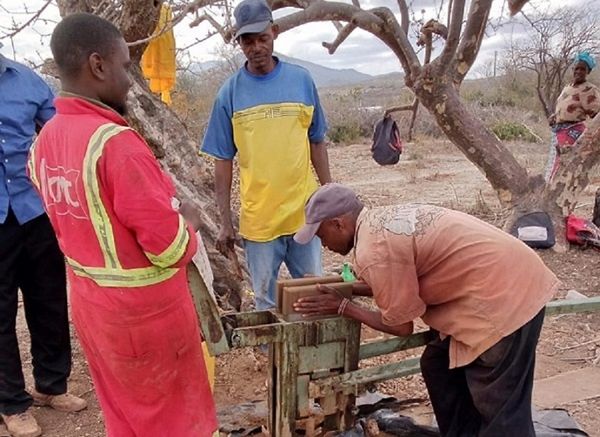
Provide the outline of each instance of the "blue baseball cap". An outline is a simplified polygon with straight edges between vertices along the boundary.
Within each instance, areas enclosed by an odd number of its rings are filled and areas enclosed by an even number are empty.
[[[241,35],[251,33],[261,33],[273,22],[272,12],[270,7],[265,0],[244,0],[235,8],[234,12],[236,32],[234,38],[238,39]]]

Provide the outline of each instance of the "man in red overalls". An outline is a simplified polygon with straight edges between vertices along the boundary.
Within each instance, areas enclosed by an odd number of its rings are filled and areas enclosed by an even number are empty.
[[[60,74],[63,92],[55,101],[57,114],[41,133],[30,155],[30,176],[39,191],[67,261],[73,321],[86,356],[106,422],[107,434],[112,437],[185,436],[209,437],[217,428],[215,410],[204,363],[196,314],[187,283],[185,267],[197,249],[195,230],[198,226],[198,216],[187,204],[178,211],[171,206],[175,191],[171,181],[162,171],[146,143],[124,120],[127,92],[132,84],[128,71],[131,63],[127,46],[118,29],[109,22],[91,14],[75,14],[67,17],[57,25],[51,39],[51,48]]]

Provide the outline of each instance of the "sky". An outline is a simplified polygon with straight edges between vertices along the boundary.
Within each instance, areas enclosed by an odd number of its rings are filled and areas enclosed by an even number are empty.
[[[358,29],[340,46],[334,55],[329,55],[326,49],[321,46],[323,41],[332,42],[337,32],[332,23],[323,22],[308,24],[281,34],[275,43],[275,50],[286,55],[317,63],[330,68],[351,68],[371,75],[391,73],[401,71],[399,61],[383,43],[370,34]],[[36,65],[43,59],[51,56],[48,44],[53,27],[60,18],[56,6],[50,5],[35,24],[24,29],[12,41],[8,38],[0,39],[4,46],[0,50],[3,55],[22,61],[29,61]],[[470,77],[484,76],[490,70],[494,57],[494,52],[499,52],[506,47],[510,38],[518,37],[523,31],[519,16],[510,19],[504,0],[495,0],[491,16],[492,21],[495,25],[487,31],[477,60],[470,72]],[[38,10],[45,0],[0,0],[0,27],[4,28],[9,27],[15,23],[19,26],[27,22],[33,12]],[[187,59],[200,62],[217,59],[219,46],[223,44],[222,39],[217,36],[189,49]],[[189,27],[190,17],[174,27],[177,47],[186,47],[207,33],[207,27]],[[420,18],[422,10],[426,19],[437,17],[437,10],[432,6],[440,4],[440,0],[412,0],[413,9]],[[596,9],[600,6],[600,0],[537,0],[537,4],[546,3],[557,8],[572,4],[586,3],[588,7]],[[397,12],[397,0],[362,0],[361,5],[365,8],[385,6]],[[525,5],[524,13],[532,12],[533,5]],[[276,11],[276,17],[289,13],[290,11]],[[0,29],[0,34],[5,33],[4,29]]]

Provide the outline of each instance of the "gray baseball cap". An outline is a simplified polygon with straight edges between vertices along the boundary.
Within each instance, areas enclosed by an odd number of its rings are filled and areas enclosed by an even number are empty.
[[[265,0],[244,0],[235,8],[234,12],[236,32],[234,38],[238,39],[241,35],[251,33],[261,33],[273,22],[272,12],[270,7]]]
[[[307,203],[305,208],[306,224],[295,234],[294,239],[298,244],[306,244],[310,242],[315,235],[323,221],[341,216],[349,212],[355,211],[363,206],[355,193],[349,188],[341,184],[335,183],[329,183],[319,188],[310,198]]]

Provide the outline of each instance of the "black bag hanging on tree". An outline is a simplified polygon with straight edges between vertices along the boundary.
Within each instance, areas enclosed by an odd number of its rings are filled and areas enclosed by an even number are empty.
[[[383,166],[396,164],[399,160],[402,152],[402,144],[398,127],[396,122],[388,115],[374,125],[373,143],[371,147],[372,158],[379,164]]]

